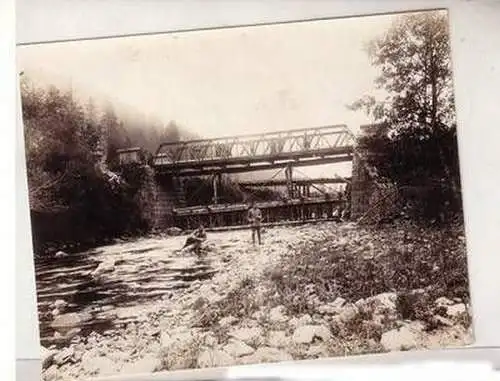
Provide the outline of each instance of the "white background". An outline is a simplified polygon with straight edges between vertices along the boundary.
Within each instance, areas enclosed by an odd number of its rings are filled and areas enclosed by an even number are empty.
[[[498,235],[500,231],[500,146],[500,16],[500,1],[392,1],[388,0],[368,1],[303,0],[203,1],[106,0],[69,1],[17,0],[17,42],[21,43],[142,33],[231,25],[284,21],[443,7],[449,7],[455,80],[463,193],[464,197],[471,288],[473,303],[476,346],[483,347],[500,346],[500,255]],[[18,125],[16,144],[16,333],[16,359],[38,359],[39,353],[36,305],[29,219],[28,214],[22,133]],[[387,359],[420,358],[426,354],[401,354],[382,357]],[[465,353],[477,358],[478,349],[470,349]],[[433,358],[438,354],[428,352]],[[444,351],[452,354],[460,352]]]

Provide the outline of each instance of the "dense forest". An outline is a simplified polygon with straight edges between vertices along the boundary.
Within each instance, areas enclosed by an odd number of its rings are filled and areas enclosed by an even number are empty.
[[[61,249],[76,250],[128,234],[141,234],[150,229],[149,220],[144,216],[142,185],[146,179],[147,167],[138,165],[121,168],[118,174],[114,172],[117,161],[116,149],[131,147],[142,147],[150,158],[160,143],[195,137],[173,122],[163,125],[130,111],[118,116],[111,104],[98,107],[90,98],[86,104],[75,98],[71,91],[64,92],[54,87],[44,88],[35,86],[24,74],[21,78],[21,88],[28,184],[32,226],[32,233],[35,253],[40,254]]]
[[[143,185],[151,174],[151,169],[147,167],[160,143],[200,138],[172,121],[166,124],[129,109],[116,112],[112,104],[98,105],[90,98],[86,103],[75,97],[71,91],[62,91],[54,87],[44,88],[34,85],[24,73],[21,78],[21,89],[27,171],[34,249],[37,254],[54,252],[62,248],[66,250],[79,250],[120,236],[143,234],[151,230],[151,221],[145,213],[146,197]],[[190,178],[185,183],[188,205],[210,204],[212,197],[211,180],[204,178]],[[220,191],[221,202],[243,202],[249,198],[248,191],[239,187],[231,177],[224,177]],[[117,149],[139,147],[144,151],[145,164],[118,165]],[[251,196],[257,199],[275,199],[279,194],[264,189],[251,191]]]

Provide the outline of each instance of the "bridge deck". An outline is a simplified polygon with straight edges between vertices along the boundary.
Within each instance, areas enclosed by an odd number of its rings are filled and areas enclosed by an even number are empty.
[[[310,179],[292,179],[290,183],[301,186],[317,184],[344,184],[350,182],[350,178],[314,178]],[[270,179],[272,180],[250,181],[238,181],[238,185],[246,187],[267,187],[288,186],[288,180],[284,179]]]
[[[259,202],[255,204],[262,210],[264,224],[272,224],[289,222],[300,223],[306,223],[312,220],[321,219],[331,219],[335,210],[346,205],[347,201],[343,199],[331,199],[316,197],[302,200],[296,199],[285,201],[279,201]],[[176,226],[186,229],[192,229],[202,224],[206,227],[212,228],[245,226],[248,222],[246,216],[248,205],[244,204],[235,204],[217,205],[176,208],[173,212]]]
[[[322,127],[238,136],[161,144],[154,157],[153,162],[156,170],[164,173],[169,172],[178,175],[201,175],[215,172],[234,173],[285,167],[291,163],[295,166],[317,165],[352,160],[353,144],[353,138],[345,125],[337,125]]]

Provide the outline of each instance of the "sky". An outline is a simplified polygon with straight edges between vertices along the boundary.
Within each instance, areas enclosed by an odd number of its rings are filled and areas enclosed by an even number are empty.
[[[368,42],[388,29],[395,15],[389,15],[248,27],[185,32],[24,46],[18,47],[18,67],[36,84],[67,88],[71,85],[77,95],[86,100],[89,96],[100,102],[109,101],[119,107],[130,107],[167,123],[172,120],[201,137],[213,137],[337,124],[345,124],[356,133],[360,125],[373,122],[361,112],[350,112],[345,106],[364,95],[374,93],[374,80],[378,73],[370,63],[365,47]],[[350,164],[337,164],[341,176],[350,175]]]

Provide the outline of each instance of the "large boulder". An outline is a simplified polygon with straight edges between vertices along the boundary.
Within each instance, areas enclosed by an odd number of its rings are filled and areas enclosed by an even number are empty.
[[[59,299],[55,301],[54,304],[53,304],[55,308],[61,311],[68,306],[68,303],[65,301],[61,299]]]
[[[274,348],[268,347],[260,347],[251,355],[242,357],[238,363],[245,364],[257,364],[278,362],[289,361],[293,361],[293,357],[288,353],[282,350]]]
[[[235,329],[229,332],[229,336],[236,339],[241,341],[249,345],[253,345],[259,342],[263,334],[261,327],[251,327],[249,328],[241,328]]]
[[[97,356],[93,351],[85,353],[82,357],[81,365],[83,369],[88,373],[92,375],[106,376],[111,375],[117,372],[118,368],[117,364],[108,358],[101,356]]]
[[[64,314],[57,316],[51,324],[52,328],[57,330],[62,329],[68,329],[68,330],[72,328],[77,327],[91,320],[92,320],[92,315],[88,313],[82,312],[84,313],[72,313]]]
[[[178,236],[182,234],[183,230],[177,227],[171,227],[166,229],[166,233],[171,236]]]
[[[196,341],[197,337],[190,331],[177,331],[170,334],[166,332],[162,332],[160,336],[160,353],[167,370],[176,370],[185,369],[191,367],[193,361],[196,361],[197,357],[196,351],[197,352],[199,345]]]
[[[64,349],[56,354],[55,355],[53,359],[54,363],[58,365],[62,365],[72,359],[74,354],[74,349],[71,347]]]
[[[98,278],[102,276],[104,274],[112,272],[115,270],[115,265],[114,261],[109,261],[105,262],[101,262],[98,266],[90,275],[94,278]]]
[[[267,342],[268,346],[278,348],[287,348],[290,343],[290,337],[288,337],[285,331],[270,331],[268,335]]]
[[[440,297],[436,299],[434,303],[435,303],[436,307],[444,307],[449,306],[454,304],[455,303],[451,300],[445,297]]]
[[[359,309],[353,304],[347,304],[339,310],[337,318],[337,320],[341,322],[342,323],[346,323],[352,320],[358,315],[359,311]]]
[[[384,349],[388,351],[392,351],[409,350],[417,348],[421,336],[421,332],[423,329],[423,324],[416,324],[406,325],[397,329],[391,330],[382,334],[380,342]]]
[[[55,253],[54,257],[58,259],[61,259],[69,257],[69,255],[63,251],[59,251]]]
[[[277,306],[270,310],[269,315],[269,320],[274,323],[283,323],[288,321],[289,319],[290,318],[286,316],[285,311],[285,307],[283,306]]]
[[[230,366],[234,364],[234,359],[227,353],[220,350],[208,349],[202,352],[201,352],[197,359],[197,364],[199,368],[210,368],[225,367]]]
[[[222,327],[226,327],[231,326],[239,321],[238,320],[236,317],[232,316],[228,316],[221,318],[219,321],[219,325]]]
[[[398,297],[396,293],[392,292],[386,292],[368,298],[362,303],[357,303],[357,307],[364,311],[379,315],[392,315],[396,314],[396,305]]]
[[[346,300],[340,297],[337,297],[334,301],[320,306],[317,309],[318,313],[323,314],[337,314],[345,304]]]
[[[308,314],[304,314],[299,318],[295,318],[295,317],[289,320],[288,324],[293,328],[295,328],[306,325],[309,325],[313,323],[313,321],[312,317]]]
[[[46,369],[52,364],[55,354],[56,356],[57,351],[51,350],[48,349],[42,346],[41,349],[41,353],[40,353],[42,364],[42,369]]]
[[[121,373],[128,374],[146,374],[154,372],[160,370],[161,365],[161,361],[157,356],[150,354],[134,362],[127,363],[121,368]]]
[[[312,342],[316,338],[326,341],[331,338],[331,332],[329,328],[324,325],[304,325],[296,328],[292,337],[293,342],[300,344],[308,344]]]
[[[463,303],[457,303],[459,304],[455,304],[447,306],[446,311],[447,315],[454,318],[459,317],[459,316],[468,312],[467,309],[466,305]]]
[[[253,354],[255,351],[255,349],[241,341],[233,339],[230,339],[230,340],[227,345],[224,346],[224,351],[234,357],[241,357],[247,355]]]
[[[57,365],[52,365],[42,373],[42,380],[45,381],[55,381],[60,379],[60,373],[58,369]]]

